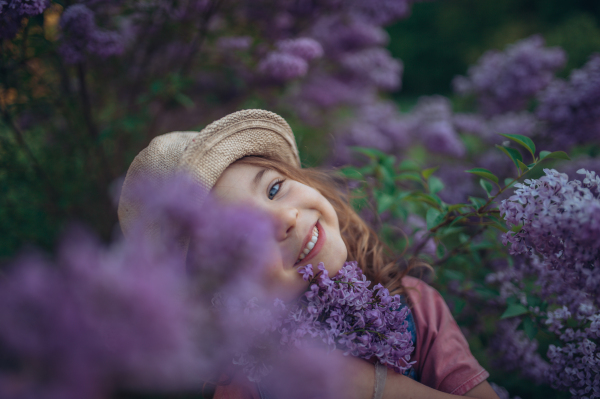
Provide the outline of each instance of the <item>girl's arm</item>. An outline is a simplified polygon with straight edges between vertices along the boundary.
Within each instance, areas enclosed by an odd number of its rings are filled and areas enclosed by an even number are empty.
[[[383,399],[449,399],[463,397],[442,392],[429,387],[388,369],[387,378],[383,395]],[[369,399],[373,398],[375,378],[375,374],[374,365],[364,360],[356,358],[352,356],[348,356],[345,365],[344,375],[347,375],[346,381],[348,381],[343,397],[350,399]],[[466,397],[485,399],[500,399],[488,383],[485,381],[465,394]]]

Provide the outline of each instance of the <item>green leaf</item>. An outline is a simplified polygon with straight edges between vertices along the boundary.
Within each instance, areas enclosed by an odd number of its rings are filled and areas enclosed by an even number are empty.
[[[421,168],[415,161],[411,160],[404,160],[400,163],[399,167],[399,171],[414,171],[418,172]]]
[[[428,180],[428,184],[430,193],[435,194],[444,189],[444,185],[442,181],[438,178],[434,176],[430,176]]]
[[[185,108],[190,109],[194,107],[195,105],[194,101],[191,98],[184,94],[179,92],[174,95],[174,97],[175,101],[184,106]]]
[[[545,151],[541,151],[539,155],[540,155],[540,160],[548,158],[550,159],[551,158],[567,160],[571,160],[567,153],[563,151],[557,151],[553,152]]]
[[[344,167],[339,170],[340,173],[344,176],[350,179],[357,180],[364,180],[364,177],[356,168],[352,167]]]
[[[450,212],[461,209],[462,208],[469,206],[468,204],[455,204],[448,206],[448,212]]]
[[[509,232],[508,231],[508,229],[503,225],[494,221],[492,221],[490,225],[503,233]]]
[[[520,168],[522,172],[524,172],[528,170],[529,170],[529,166],[524,164],[523,162],[519,161],[518,162],[519,168]]]
[[[523,328],[526,334],[530,340],[533,340],[537,334],[538,330],[538,328],[535,323],[531,318],[527,317],[523,319]]]
[[[420,175],[416,172],[405,172],[393,177],[397,181],[406,180],[410,180],[420,182],[422,182],[422,179]]]
[[[535,145],[532,140],[528,137],[520,135],[512,134],[501,134],[501,136],[505,137],[511,140],[524,147],[529,151],[532,156],[532,159],[535,160]]]
[[[469,199],[475,208],[478,209],[485,205],[485,204],[487,201],[486,200],[482,198],[469,196]]]
[[[369,148],[353,146],[349,148],[354,151],[362,154],[367,156],[368,157],[373,160],[381,159],[386,158],[387,154],[373,148]]]
[[[387,194],[383,194],[378,198],[377,205],[377,212],[380,214],[384,212],[390,208],[394,203],[395,201],[394,197],[391,196]]]
[[[457,280],[461,282],[465,281],[465,274],[462,272],[449,269],[444,269],[443,272],[444,276],[450,280]]]
[[[507,308],[505,312],[501,315],[501,319],[509,318],[519,316],[528,313],[528,310],[523,306],[519,304],[510,304]]]
[[[449,227],[450,225],[450,227],[454,225],[463,219],[467,218],[464,216],[460,216],[456,218],[450,223]]]
[[[478,176],[489,180],[497,184],[498,182],[498,178],[490,171],[484,168],[475,168],[465,171],[465,172],[474,174]]]
[[[415,192],[417,193],[414,193],[414,198],[418,200],[420,200],[429,204],[437,208],[438,208],[442,205],[442,201],[441,200],[437,195],[433,194],[427,194],[419,192]]]
[[[436,167],[429,168],[424,170],[421,172],[423,177],[423,178],[427,180],[439,167],[440,166],[436,166]]]
[[[454,307],[453,312],[454,316],[456,316],[460,314],[464,308],[467,302],[464,299],[460,298],[456,298],[454,301]]]
[[[507,187],[509,187],[513,185],[518,182],[516,179],[512,178],[506,178],[504,181],[504,185]]]
[[[436,256],[439,258],[443,258],[443,257],[445,254],[445,248],[443,244],[441,243],[437,246],[436,251]]]
[[[427,229],[431,229],[436,226],[442,221],[444,217],[442,213],[438,210],[433,208],[429,208],[426,214],[426,219]]]
[[[482,178],[481,180],[480,178],[480,184],[487,194],[488,198],[491,197],[491,192],[493,189],[493,188],[492,184],[488,181]]]
[[[521,161],[522,163],[522,156],[520,152],[519,151],[512,148],[498,145],[496,145],[496,147],[506,154],[513,162],[518,169],[520,167],[519,166],[518,162]]]

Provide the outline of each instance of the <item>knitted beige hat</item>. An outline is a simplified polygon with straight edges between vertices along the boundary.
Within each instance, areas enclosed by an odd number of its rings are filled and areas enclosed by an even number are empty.
[[[298,152],[293,132],[285,120],[277,114],[262,110],[243,110],[228,115],[212,123],[199,132],[172,132],[154,138],[147,147],[138,154],[129,168],[123,184],[118,207],[118,215],[122,230],[126,234],[141,210],[141,204],[134,200],[131,194],[137,179],[150,177],[159,181],[164,181],[172,176],[178,171],[186,171],[191,174],[192,178],[208,190],[212,188],[226,168],[235,161],[245,156],[261,156],[285,162],[296,167],[300,167]]]

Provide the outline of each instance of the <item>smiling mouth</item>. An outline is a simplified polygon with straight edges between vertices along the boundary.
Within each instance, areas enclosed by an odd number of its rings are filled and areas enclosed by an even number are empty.
[[[306,243],[300,254],[297,259],[294,265],[297,265],[302,262],[310,259],[317,255],[322,248],[326,240],[325,232],[318,220],[311,232],[311,236],[306,238]]]

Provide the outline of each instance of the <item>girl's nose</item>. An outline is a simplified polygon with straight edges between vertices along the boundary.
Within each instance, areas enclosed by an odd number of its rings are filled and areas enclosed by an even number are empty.
[[[276,232],[277,240],[282,241],[288,238],[292,233],[293,235],[295,229],[299,213],[297,208],[293,207],[282,207],[274,210],[274,214],[276,222]]]

